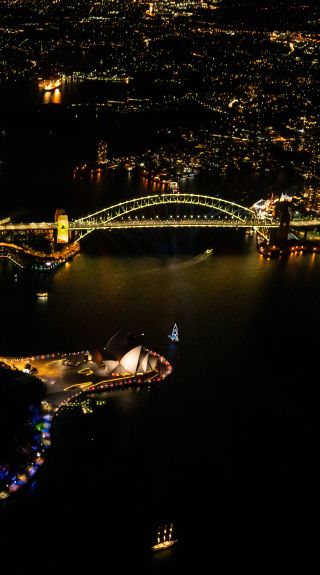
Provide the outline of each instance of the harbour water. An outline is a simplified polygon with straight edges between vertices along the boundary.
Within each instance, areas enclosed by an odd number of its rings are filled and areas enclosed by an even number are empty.
[[[5,541],[15,530],[14,544],[32,546],[35,535],[38,547],[58,546],[67,540],[69,552],[92,532],[96,560],[107,552],[121,562],[127,559],[146,573],[181,569],[192,562],[198,566],[210,558],[214,547],[215,561],[221,561],[231,548],[245,560],[256,560],[259,554],[286,553],[308,519],[313,471],[314,421],[310,413],[314,393],[319,301],[317,297],[320,281],[318,256],[292,256],[284,260],[266,260],[257,255],[254,238],[228,233],[197,233],[189,247],[176,232],[165,237],[157,232],[147,244],[145,237],[96,236],[73,261],[46,278],[22,273],[16,282],[6,264],[1,264],[1,324],[8,327],[1,333],[1,354],[22,355],[93,348],[105,343],[114,332],[123,327],[138,333],[144,332],[146,345],[167,357],[173,366],[173,374],[158,388],[109,392],[103,397],[105,405],[94,405],[92,413],[84,414],[80,408],[67,411],[54,422],[52,451],[28,492],[5,504],[0,512]],[[174,522],[178,544],[160,558],[148,555],[159,522]],[[181,342],[173,345],[167,337],[176,321]],[[42,302],[35,295],[40,288],[48,291],[49,297]],[[199,259],[209,245],[215,248],[212,254]]]

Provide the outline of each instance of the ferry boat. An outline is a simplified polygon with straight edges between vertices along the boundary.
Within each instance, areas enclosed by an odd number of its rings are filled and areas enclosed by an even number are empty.
[[[169,339],[171,339],[172,342],[177,343],[179,342],[178,331],[177,324],[174,324],[172,331],[172,333],[168,335]]]
[[[36,294],[38,298],[47,298],[48,296],[48,292],[42,291],[38,291],[40,292],[36,292],[38,293]]]
[[[159,551],[167,549],[173,546],[177,541],[177,539],[173,539],[173,525],[172,522],[169,528],[165,525],[162,531],[159,528],[157,536],[157,543],[151,547],[152,551]]]
[[[57,80],[46,80],[39,82],[39,87],[45,91],[53,91],[61,86],[61,82],[62,83],[60,79],[55,79]]]

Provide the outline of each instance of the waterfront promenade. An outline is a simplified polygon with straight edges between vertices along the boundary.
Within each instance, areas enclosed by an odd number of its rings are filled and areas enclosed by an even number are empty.
[[[125,366],[128,362],[134,367],[132,359],[143,357],[142,361],[136,363],[135,368],[126,370],[120,363],[110,371],[107,364],[104,370],[100,361],[99,366],[92,358],[90,352],[79,352],[14,358],[10,357],[0,357],[0,363],[11,369],[37,376],[46,384],[47,394],[45,400],[41,402],[41,415],[38,424],[42,428],[36,453],[32,454],[32,458],[23,469],[9,477],[5,490],[0,490],[0,499],[6,499],[30,481],[36,471],[44,461],[44,453],[51,444],[51,427],[53,419],[59,411],[69,404],[71,400],[76,401],[86,392],[112,390],[144,385],[151,385],[164,380],[172,371],[172,367],[166,359],[158,354],[141,346],[136,346],[126,354],[121,360]],[[111,364],[118,364],[116,360]]]
[[[76,395],[85,391],[122,388],[137,385],[149,384],[161,381],[172,372],[172,367],[166,359],[155,352],[146,351],[155,358],[154,368],[144,373],[126,373],[114,375],[103,372],[97,368],[97,364],[92,360],[89,352],[83,351],[70,353],[52,354],[17,358],[9,357],[0,357],[0,361],[14,369],[34,374],[44,381],[47,388],[47,400],[55,410]]]

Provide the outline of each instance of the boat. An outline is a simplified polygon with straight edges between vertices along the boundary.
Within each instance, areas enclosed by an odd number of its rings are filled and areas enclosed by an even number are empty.
[[[36,292],[38,293],[36,294],[38,298],[47,298],[48,296],[48,292],[42,291],[38,291],[40,292]]]
[[[152,551],[159,551],[167,549],[173,546],[177,541],[177,539],[173,539],[173,524],[171,523],[169,528],[165,525],[163,529],[158,528],[157,538],[157,542],[155,545],[151,546]]]
[[[169,339],[171,339],[171,341],[177,343],[179,342],[178,331],[177,324],[174,324],[172,331],[172,333],[168,335]]]
[[[178,182],[174,181],[170,181],[169,184],[169,188],[174,192],[179,192],[179,187]]]
[[[53,91],[61,86],[61,82],[62,83],[60,79],[55,79],[57,80],[45,80],[41,82],[39,82],[39,88],[43,89],[45,91]]]
[[[209,248],[207,249],[206,249],[205,253],[207,254],[211,254],[213,252],[213,248]]]

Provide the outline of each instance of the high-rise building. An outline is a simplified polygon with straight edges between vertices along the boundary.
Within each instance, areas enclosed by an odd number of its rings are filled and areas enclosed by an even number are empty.
[[[305,184],[303,195],[304,199],[304,204],[307,209],[310,210],[320,211],[320,178],[313,177],[308,180]]]
[[[102,140],[98,143],[97,158],[97,163],[99,164],[103,164],[107,163],[107,142],[103,140]]]

